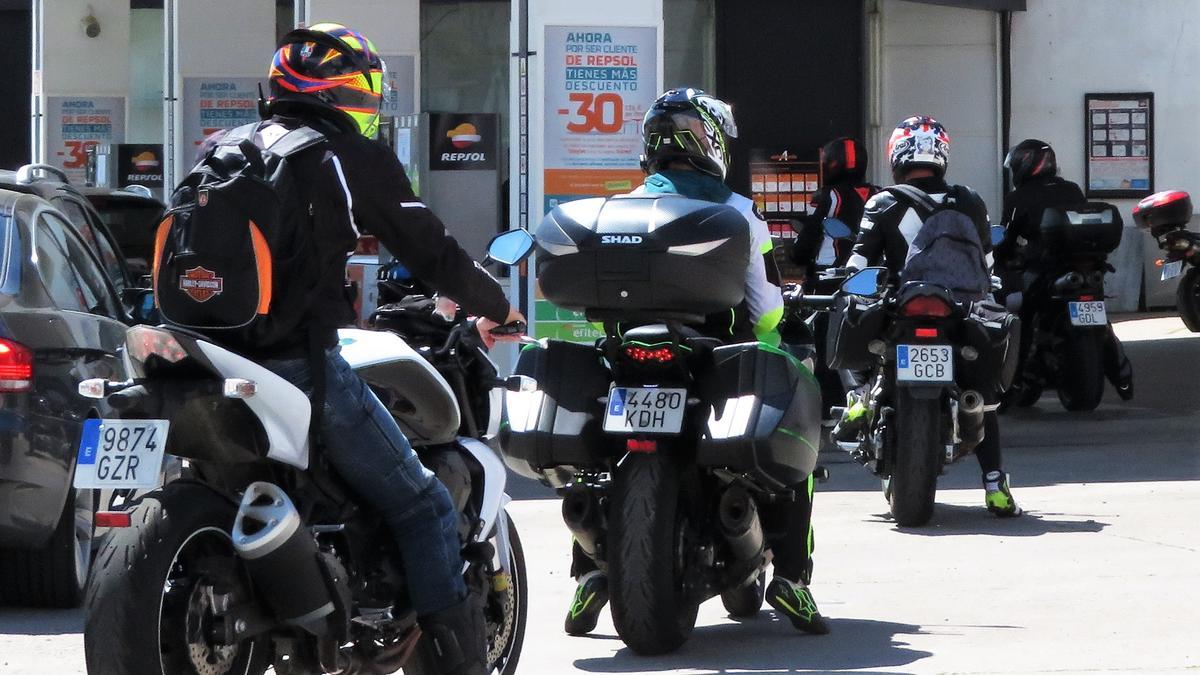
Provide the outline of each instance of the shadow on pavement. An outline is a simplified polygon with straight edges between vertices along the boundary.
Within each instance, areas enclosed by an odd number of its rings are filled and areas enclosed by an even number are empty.
[[[1069,514],[1027,511],[1022,517],[1002,519],[987,513],[982,506],[973,506],[937,504],[931,524],[921,527],[893,527],[897,531],[908,534],[926,536],[986,535],[1006,537],[1033,537],[1047,534],[1100,532],[1112,523],[1098,521],[1083,514]],[[890,516],[884,512],[873,516],[877,522],[892,524]],[[1086,520],[1065,519],[1064,516],[1080,516]]]
[[[79,634],[83,633],[84,619],[83,610],[41,610],[0,608],[0,634],[40,636],[53,635]]]
[[[899,636],[920,634],[921,626],[880,621],[830,618],[831,635],[813,636],[798,633],[788,622],[780,621],[773,612],[763,611],[752,619],[737,623],[697,628],[689,641],[675,654],[643,658],[624,647],[611,657],[579,659],[573,663],[578,670],[597,673],[657,672],[681,669],[696,669],[721,673],[749,671],[759,674],[825,671],[890,672],[882,669],[899,668],[930,656],[930,652],[913,649]]]

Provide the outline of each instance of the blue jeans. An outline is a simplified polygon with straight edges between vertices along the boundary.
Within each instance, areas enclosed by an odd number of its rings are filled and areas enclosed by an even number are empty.
[[[426,616],[455,605],[466,597],[467,590],[461,575],[463,564],[456,514],[446,487],[421,463],[389,412],[335,349],[327,353],[324,415],[321,420],[322,452],[342,478],[385,519],[399,548],[411,599],[418,616]],[[262,361],[263,366],[312,395],[312,380],[309,358]]]

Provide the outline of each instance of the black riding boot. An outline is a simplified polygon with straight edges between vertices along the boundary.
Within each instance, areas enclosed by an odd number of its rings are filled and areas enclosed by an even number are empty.
[[[481,608],[475,596],[470,594],[466,599],[454,606],[419,619],[419,623],[424,633],[432,642],[431,646],[438,663],[439,672],[443,675],[486,675],[486,647],[485,623]]]

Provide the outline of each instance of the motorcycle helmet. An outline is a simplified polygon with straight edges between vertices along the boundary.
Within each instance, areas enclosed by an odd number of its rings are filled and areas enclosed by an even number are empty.
[[[831,184],[847,180],[859,182],[864,181],[868,160],[868,154],[865,144],[857,139],[846,137],[840,137],[829,142],[820,149],[820,164],[823,184]]]
[[[648,173],[655,173],[664,169],[673,161],[686,161],[697,170],[722,180],[726,177],[730,159],[728,138],[737,138],[737,130],[730,105],[698,89],[670,89],[658,98],[644,116],[642,168]]]
[[[950,149],[950,139],[943,125],[931,117],[922,115],[909,118],[900,123],[892,133],[887,146],[891,166],[894,174],[911,168],[924,167],[932,169],[938,177],[943,177],[947,169]]]
[[[349,119],[363,136],[374,138],[378,133],[385,69],[382,59],[371,41],[361,34],[337,23],[320,23],[306,29],[295,29],[283,37],[274,56],[269,73],[270,98],[267,103],[267,109],[289,103],[304,106],[314,106],[337,112]]]
[[[1030,179],[1039,176],[1051,176],[1056,175],[1058,171],[1055,152],[1050,145],[1042,141],[1034,139],[1027,139],[1015,146],[1008,154],[1003,164],[1004,168],[1009,170],[1013,185],[1018,187]]]

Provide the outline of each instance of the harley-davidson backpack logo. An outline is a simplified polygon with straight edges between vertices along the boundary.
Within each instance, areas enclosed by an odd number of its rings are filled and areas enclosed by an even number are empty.
[[[179,288],[197,302],[202,303],[223,292],[223,278],[216,276],[216,273],[200,266],[186,270],[184,274],[179,277]]]

